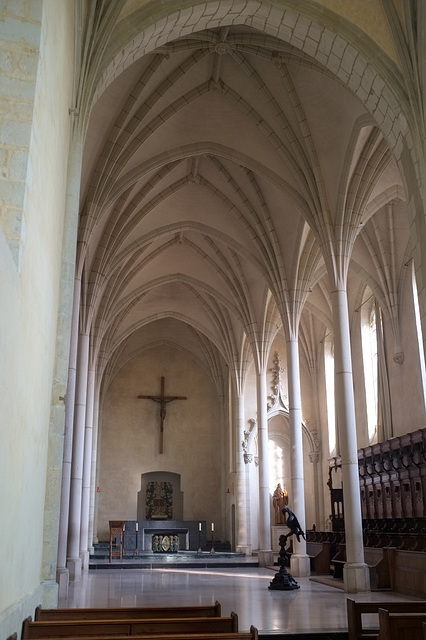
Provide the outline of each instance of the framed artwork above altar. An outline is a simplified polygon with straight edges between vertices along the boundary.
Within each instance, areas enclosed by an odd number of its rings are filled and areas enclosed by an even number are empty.
[[[183,493],[180,489],[180,483],[181,479],[180,474],[169,472],[161,472],[159,471],[146,473],[141,475],[141,489],[138,495],[137,518],[141,520],[183,520]]]
[[[148,481],[146,487],[146,520],[159,519],[173,519],[173,484],[170,482]]]

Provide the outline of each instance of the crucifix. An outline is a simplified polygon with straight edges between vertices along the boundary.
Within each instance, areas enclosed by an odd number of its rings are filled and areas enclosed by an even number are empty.
[[[163,443],[164,421],[166,414],[166,404],[175,400],[183,399],[187,399],[187,397],[173,396],[166,396],[164,389],[164,377],[161,377],[161,392],[159,396],[143,395],[138,396],[139,399],[149,399],[154,401],[160,404],[160,446],[159,451],[161,455],[163,452]]]

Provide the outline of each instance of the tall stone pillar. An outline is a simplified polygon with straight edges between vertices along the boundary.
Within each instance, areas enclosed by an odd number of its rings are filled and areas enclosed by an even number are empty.
[[[91,478],[92,456],[93,428],[94,395],[95,377],[95,371],[92,365],[88,372],[86,411],[86,417],[84,441],[83,473],[82,482],[82,499],[81,516],[80,539],[80,555],[82,562],[82,568],[87,571],[89,567],[89,552],[88,548],[89,542],[89,519]]]
[[[297,340],[288,340],[287,345],[287,355],[289,402],[289,415],[291,438],[291,465],[292,487],[292,508],[300,523],[302,530],[306,531],[305,513],[303,458],[302,425],[301,399],[300,392],[299,357],[298,344]],[[294,576],[303,577],[310,575],[310,559],[306,552],[306,542],[302,537],[298,543],[297,538],[293,535],[293,552],[290,563],[291,572]]]
[[[68,559],[67,564],[69,571],[70,580],[80,580],[82,565],[80,555],[80,544],[81,510],[84,450],[85,423],[89,348],[89,334],[79,334],[78,355],[75,410],[74,421],[73,448],[72,456],[70,502],[68,537]]]
[[[257,374],[257,399],[258,433],[259,475],[259,566],[267,566],[273,564],[273,552],[271,546],[271,529],[269,471],[269,446],[267,416],[267,399],[266,374],[264,371]]]
[[[95,540],[95,514],[97,467],[98,432],[99,420],[99,390],[96,389],[94,402],[93,419],[92,455],[90,486],[90,496],[89,517],[88,540],[89,553],[93,553],[94,549],[94,541],[98,542],[97,535]]]
[[[247,486],[247,475],[246,470],[248,461],[245,459],[247,455],[243,448],[243,443],[245,440],[244,417],[244,398],[242,394],[239,394],[236,399],[237,407],[236,451],[237,461],[237,489],[236,493],[237,511],[237,542],[236,547],[238,552],[242,552],[250,556],[252,553],[251,543],[249,545],[250,533],[249,508]]]
[[[79,313],[81,286],[81,280],[76,278],[74,284],[74,290],[73,309],[71,325],[71,334],[65,414],[65,426],[63,456],[60,514],[57,560],[57,580],[59,587],[59,597],[64,597],[68,594],[69,578],[69,571],[67,567],[67,556],[71,479],[71,472],[73,437],[76,380],[77,368],[78,334]]]
[[[312,451],[308,453],[309,459],[313,466],[314,493],[315,515],[315,523],[318,530],[323,531],[325,530],[325,524],[324,509],[323,505],[324,501],[324,495],[322,485],[323,481],[320,460],[320,455],[318,451]]]
[[[370,587],[368,568],[364,561],[362,523],[360,496],[354,397],[347,294],[345,289],[336,287],[332,294],[332,300],[334,327],[335,377],[335,395],[337,422],[340,439],[340,451],[342,463],[343,494],[344,504],[346,553],[347,561],[344,567],[344,581],[346,591],[352,593],[368,591]]]

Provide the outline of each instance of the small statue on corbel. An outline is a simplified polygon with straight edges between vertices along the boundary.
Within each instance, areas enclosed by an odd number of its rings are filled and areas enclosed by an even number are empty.
[[[242,443],[243,453],[244,460],[245,464],[251,463],[253,458],[252,454],[248,453],[248,440],[250,433],[249,431],[244,431],[244,439]]]

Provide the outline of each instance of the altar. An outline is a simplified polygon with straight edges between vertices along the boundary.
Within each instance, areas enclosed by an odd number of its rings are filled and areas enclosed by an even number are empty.
[[[147,520],[125,521],[124,531],[123,548],[124,554],[134,554],[158,551],[158,549],[153,549],[153,541],[155,536],[168,537],[169,539],[173,537],[177,538],[176,543],[177,549],[181,551],[197,551],[200,547],[205,550],[206,546],[206,521],[182,521],[165,519],[157,520]]]

